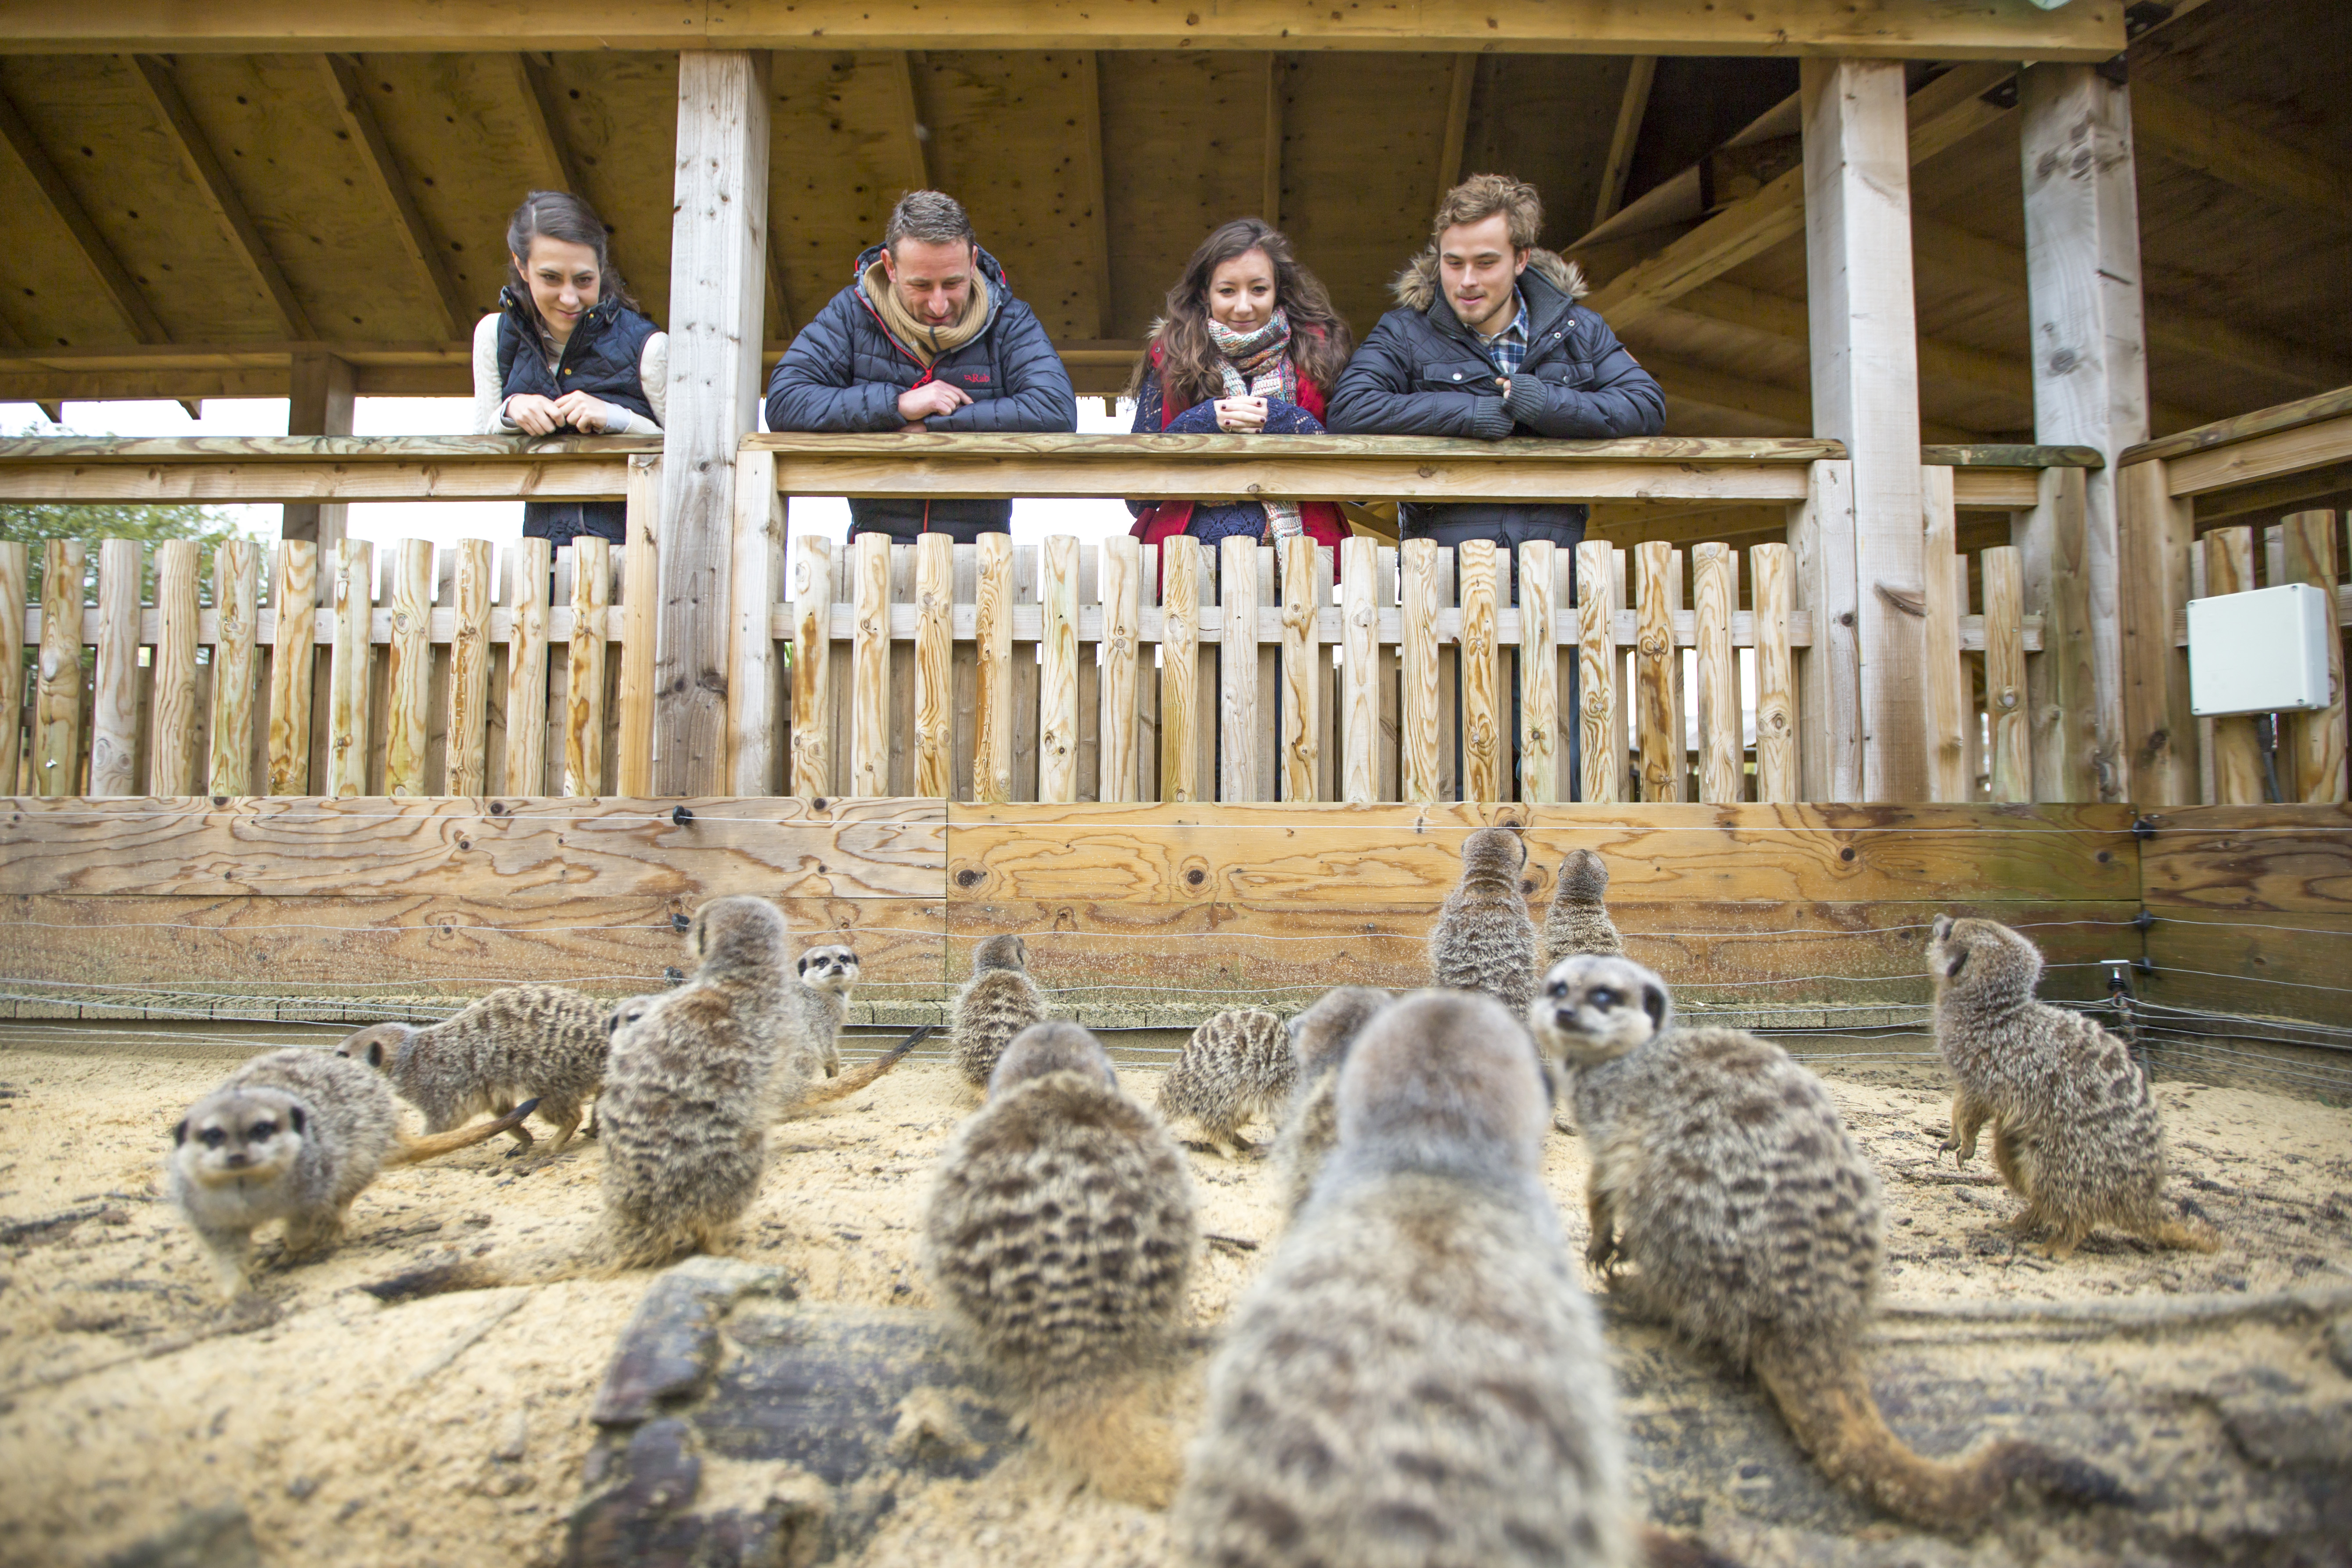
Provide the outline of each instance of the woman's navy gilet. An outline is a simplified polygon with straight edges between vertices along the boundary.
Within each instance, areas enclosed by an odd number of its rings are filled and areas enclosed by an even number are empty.
[[[498,355],[502,397],[527,393],[553,399],[577,390],[653,420],[656,415],[643,387],[640,372],[645,343],[658,329],[651,320],[613,300],[603,300],[583,317],[567,342],[555,372],[549,371],[537,331],[512,284],[502,289]],[[625,503],[619,501],[529,502],[525,504],[524,537],[547,537],[558,547],[583,532],[618,543],[625,542]]]

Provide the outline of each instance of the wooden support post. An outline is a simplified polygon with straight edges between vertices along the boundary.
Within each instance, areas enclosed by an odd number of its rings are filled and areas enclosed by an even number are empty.
[[[1139,669],[1144,571],[1140,543],[1130,535],[1115,533],[1100,545],[1098,592],[1102,618],[1098,740],[1099,776],[1097,798],[1104,803],[1135,803],[1143,799],[1139,732]]]
[[[785,507],[778,490],[774,454],[763,450],[738,453],[734,477],[728,700],[730,788],[738,795],[764,796],[776,790],[776,679],[772,610],[781,595],[785,541]]]
[[[2263,759],[2254,715],[2222,715],[2210,720],[2213,753],[2214,805],[2261,805],[2266,800]],[[2201,540],[2206,596],[2218,596],[2251,591],[2256,586],[2252,530],[2248,526],[2212,530]]]
[[[952,792],[952,660],[954,544],[951,535],[927,531],[917,542],[914,756],[913,794],[945,800]]]
[[[331,654],[327,795],[337,798],[366,795],[370,689],[371,636],[374,591],[374,555],[373,544],[346,537],[336,543],[336,570],[332,586],[334,630]]]
[[[1496,547],[1491,541],[1470,541],[1457,547],[1460,621],[1462,799],[1486,803],[1502,800],[1508,757],[1507,713],[1498,668]]]
[[[2032,799],[2031,704],[2023,641],[2024,595],[2021,552],[2015,546],[1990,547],[1981,553],[1987,710],[1990,732],[1990,799],[2000,804],[2025,803]]]
[[[1380,693],[1376,684],[1380,667],[1379,605],[1376,600],[1377,547],[1371,538],[1351,537],[1340,545],[1339,589],[1342,599],[1341,718],[1340,731],[1343,762],[1339,799],[1351,804],[1379,800]]]
[[[23,541],[0,541],[0,795],[19,795],[23,758],[24,687],[23,632],[26,620],[28,580],[28,550]]]
[[[2042,621],[2042,653],[2028,669],[2028,700],[2034,801],[2088,803],[2098,796],[2096,707],[2086,556],[2086,475],[2082,468],[2043,469],[2038,480],[2039,503],[2032,510],[2012,516],[2012,542],[2019,549],[2027,615],[2039,615]]]
[[[507,749],[506,782],[508,794],[527,796],[546,795],[546,741],[549,691],[549,601],[553,547],[545,538],[523,538],[513,552],[510,589],[510,630],[508,653]]]
[[[1174,536],[1161,543],[1163,627],[1160,652],[1160,801],[1171,804],[1193,802],[1200,799],[1198,682],[1199,660],[1199,601],[1202,562],[1199,541],[1189,536]]]
[[[1708,803],[1736,803],[1745,798],[1741,705],[1737,656],[1733,647],[1732,621],[1738,601],[1738,557],[1728,544],[1702,542],[1692,546],[1692,596],[1696,632],[1700,799]]]
[[[1639,763],[1643,802],[1676,802],[1685,799],[1685,731],[1678,689],[1680,656],[1675,644],[1674,623],[1680,595],[1671,589],[1675,554],[1669,541],[1643,541],[1637,552],[1637,622],[1635,710]]]
[[[654,795],[653,746],[656,643],[659,626],[659,518],[661,464],[659,457],[637,456],[630,458],[626,485],[626,514],[623,593],[623,628],[618,703],[616,790],[624,798],[644,798]]]
[[[271,595],[275,622],[268,724],[268,794],[276,795],[309,795],[319,558],[318,545],[309,541],[286,541],[278,547],[278,571]]]
[[[434,546],[430,541],[407,539],[394,546],[395,576],[392,603],[392,633],[388,651],[388,694],[385,719],[385,795],[412,797],[425,794],[425,752],[430,725],[431,621],[436,587]]]
[[[1079,597],[1078,542],[1075,536],[1057,534],[1046,537],[1042,553],[1042,642],[1040,666],[1039,781],[1037,797],[1041,802],[1071,803],[1077,799],[1077,758],[1079,700],[1077,626]]]
[[[1221,631],[1218,668],[1218,799],[1228,803],[1259,799],[1257,721],[1259,707],[1257,620],[1258,605],[1257,543],[1247,537],[1229,536],[1220,543],[1218,578]]]
[[[854,622],[849,794],[862,796],[888,795],[888,762],[890,740],[890,537],[871,531],[851,541],[854,595]]]
[[[1969,800],[1973,789],[1962,727],[1972,722],[1968,678],[1962,664],[1960,626],[1966,584],[1966,568],[1958,554],[1953,469],[1944,465],[1921,468],[1923,508],[1922,560],[1925,608],[1923,637],[1926,658],[1925,743],[1928,766],[1929,799],[1942,803]]]
[[[137,541],[107,539],[100,542],[96,660],[92,693],[89,794],[94,796],[131,795],[137,793],[138,658],[140,645],[142,552]]]
[[[805,799],[820,798],[832,794],[832,736],[835,726],[830,675],[833,542],[823,535],[804,535],[797,540],[793,581],[794,639],[792,675],[791,795]]]
[[[2194,734],[2183,688],[2178,702],[2169,696],[2174,664],[2168,605],[2147,601],[2175,577],[2185,590],[2189,539],[2163,529],[2147,537],[2149,518],[2119,535],[2116,455],[2148,436],[2148,422],[2137,205],[2128,90],[2089,65],[2029,65],[2018,78],[2036,441],[2095,447],[2107,465],[2086,475],[2084,567],[2088,593],[2097,799],[2163,805],[2193,800],[2197,775]]]
[[[1280,798],[1286,801],[1313,801],[1318,798],[1323,711],[1323,673],[1329,667],[1318,632],[1323,596],[1316,542],[1304,534],[1283,541],[1277,547],[1281,577],[1281,711]]]
[[[2340,634],[2328,637],[2331,702],[2326,708],[2287,715],[2280,742],[2282,782],[2288,799],[2317,804],[2347,801],[2347,704],[2343,639]],[[2284,569],[2273,584],[2305,584],[2323,589],[2330,606],[2339,604],[2336,514],[2328,510],[2308,510],[2289,515],[2279,527],[2284,547]],[[2291,765],[2293,783],[2284,777]]]
[[[974,798],[982,803],[1003,803],[1013,799],[1013,736],[1012,611],[1014,593],[1013,549],[1009,534],[991,532],[978,537],[979,574],[976,593],[977,693],[973,772]]]
[[[1439,724],[1440,679],[1437,620],[1440,605],[1438,574],[1440,546],[1431,540],[1407,540],[1401,544],[1403,700],[1401,779],[1402,799],[1410,804],[1433,804],[1441,798],[1440,748],[1445,742]]]
[[[1810,612],[1814,636],[1799,669],[1801,799],[1817,802],[1850,802],[1862,798],[1864,736],[1860,694],[1861,674],[1857,642],[1858,589],[1852,467],[1847,461],[1822,461],[1810,465],[1808,499],[1790,509],[1789,535],[1799,607]]]
[[[1801,63],[1801,100],[1814,433],[1844,440],[1852,470],[1853,555],[1861,580],[1853,606],[1863,753],[1859,799],[1911,803],[1927,798],[1919,427],[1909,192],[1909,146],[1903,64],[1899,61],[1809,58]]]
[[[159,796],[193,795],[196,789],[198,589],[200,551],[194,540],[168,540],[158,544],[155,552],[155,599],[158,630],[152,658],[153,689],[147,794]]]
[[[1793,552],[1786,543],[1761,542],[1750,550],[1757,692],[1755,701],[1757,799],[1759,803],[1784,804],[1796,802],[1801,794],[1801,771],[1798,750],[1795,677],[1789,627],[1795,568]]]
[[[447,667],[446,792],[452,796],[476,796],[487,793],[488,682],[491,659],[490,618],[495,580],[495,552],[491,542],[468,538],[457,543],[453,588],[453,633]]]
[[[566,676],[565,769],[564,794],[574,796],[600,795],[604,769],[605,673],[612,570],[610,542],[604,539],[583,535],[573,539],[572,622]],[[744,793],[768,794],[763,768],[761,788]],[[768,595],[751,593],[765,607]]]
[[[1578,544],[1576,575],[1579,602],[1578,714],[1581,801],[1588,805],[1617,803],[1622,796],[1627,760],[1622,735],[1622,700],[1617,676],[1623,664],[1618,656],[1613,621],[1615,570],[1612,547],[1604,540],[1587,540]]]
[[[1520,544],[1517,554],[1517,599],[1520,615],[1520,651],[1519,800],[1529,803],[1552,803],[1560,799],[1561,726],[1559,704],[1557,626],[1555,616],[1556,573],[1564,557],[1550,542],[1532,541]]]
[[[52,539],[45,542],[41,596],[41,636],[34,731],[34,793],[50,798],[71,796],[80,793],[80,735],[83,680],[81,661],[86,548],[81,542]]]
[[[1281,55],[1270,52],[1265,56],[1264,102],[1260,216],[1269,225],[1279,229],[1281,225],[1284,155],[1284,63]]]
[[[738,441],[754,426],[761,380],[770,137],[767,55],[763,51],[688,50],[679,54],[667,396],[662,472],[661,624],[656,659],[654,784],[664,795],[723,794],[728,781],[731,541]]]
[[[288,430],[289,436],[349,435],[352,433],[356,383],[351,363],[323,353],[304,352],[294,355],[290,375]],[[287,502],[281,509],[281,539],[312,541],[331,560],[335,544],[345,536],[349,506],[341,502]]]

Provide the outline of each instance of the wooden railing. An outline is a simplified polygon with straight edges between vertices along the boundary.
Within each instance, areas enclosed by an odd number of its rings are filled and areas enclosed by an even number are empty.
[[[2352,459],[2352,387],[2183,432],[2126,450],[2118,458],[2117,480],[2123,545],[2125,678],[2136,796],[2152,805],[2258,805],[2269,800],[2325,804],[2349,799],[2344,638],[2331,642],[2333,703],[2325,710],[2278,716],[2275,754],[2266,759],[2252,715],[2200,720],[2190,713],[2185,611],[2189,599],[2300,582],[2323,588],[2333,601],[2339,628],[2352,626],[2352,586],[2343,566],[2344,532],[2332,507],[2309,507],[2347,489],[2343,469]],[[2235,524],[2235,517],[2277,520]]]

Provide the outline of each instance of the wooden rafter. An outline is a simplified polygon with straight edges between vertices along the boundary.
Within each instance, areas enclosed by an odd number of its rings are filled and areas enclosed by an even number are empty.
[[[285,335],[307,340],[317,335],[310,321],[185,100],[171,63],[151,54],[130,56],[132,78],[142,86],[151,106],[175,142],[199,191],[226,231],[231,245],[271,300]]]
[[[1433,207],[1463,176],[1463,163],[1469,115],[1475,81],[1478,58],[1475,54],[1457,54],[1453,58],[1447,105],[1437,172],[1436,189],[1433,198]]]
[[[1604,163],[1592,221],[1595,226],[1607,220],[1619,208],[1642,123],[1645,118],[1657,62],[1655,56],[1635,56],[1629,62],[1629,73]]]
[[[2135,146],[2249,192],[2322,214],[2340,224],[2352,224],[2352,174],[2318,155],[2243,126],[2226,115],[2156,84],[2135,81],[2131,89],[2131,121]]]
[[[1077,134],[1079,186],[1088,204],[1087,240],[1091,276],[1097,301],[1097,331],[1103,339],[1115,335],[1113,286],[1100,98],[1100,59],[1095,53],[1081,54]]]
[[[68,229],[78,250],[113,308],[121,316],[133,336],[142,342],[168,342],[170,335],[139,284],[113,251],[49,158],[15,105],[0,94],[0,139],[5,139],[54,214]]]
[[[909,189],[932,189],[933,177],[929,156],[928,141],[930,132],[921,113],[920,96],[914,79],[914,61],[910,52],[900,50],[889,55],[887,66],[895,102],[896,133],[901,148]]]
[[[399,163],[368,100],[356,60],[346,55],[331,54],[319,57],[321,74],[367,174],[391,210],[404,249],[426,283],[449,336],[462,336],[474,317],[474,310],[454,280],[439,244],[433,237]]]
[[[530,52],[517,52],[511,56],[526,132],[550,184],[586,198],[588,192],[583,174],[564,135],[557,89],[547,63]]]
[[[1266,223],[1279,229],[1282,224],[1283,147],[1282,59],[1278,54],[1269,53],[1264,56],[1264,124],[1261,216]]]

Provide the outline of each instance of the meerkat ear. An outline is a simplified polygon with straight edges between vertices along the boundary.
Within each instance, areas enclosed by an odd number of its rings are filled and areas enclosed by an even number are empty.
[[[1957,977],[1966,964],[1969,955],[1969,950],[1963,948],[1950,962],[1946,971],[1947,978]]]
[[[1939,914],[1936,918],[1931,928],[1933,940],[1940,942],[1948,938],[1952,929],[1953,922],[1949,914]]]
[[[299,1135],[306,1131],[306,1114],[299,1106],[289,1108],[289,1120],[293,1131]]]
[[[369,1065],[373,1067],[381,1068],[383,1063],[385,1055],[384,1047],[381,1041],[373,1041],[369,1045],[367,1054]]]
[[[1656,984],[1644,984],[1643,991],[1643,1006],[1652,1022],[1654,1029],[1663,1029],[1669,1008],[1669,1000],[1664,991]]]
[[[174,1147],[184,1144],[186,1139],[188,1131],[188,1121],[184,1118],[173,1128]]]
[[[797,960],[795,969],[796,973],[805,975],[813,956],[803,952]]]

